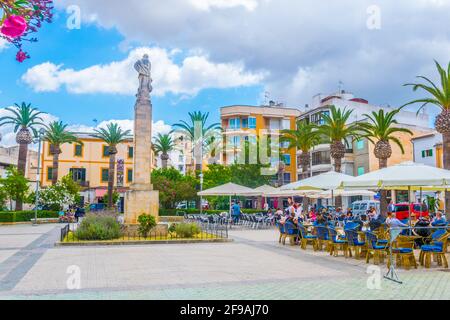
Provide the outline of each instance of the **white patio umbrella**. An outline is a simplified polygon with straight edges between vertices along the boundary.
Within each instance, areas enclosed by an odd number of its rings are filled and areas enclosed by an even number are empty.
[[[198,193],[199,196],[229,196],[230,212],[231,216],[231,204],[233,196],[258,196],[259,194],[252,189],[244,186],[239,185],[232,183],[228,183],[223,185],[206,190]]]
[[[273,187],[269,185],[264,185],[252,190],[258,193],[258,195],[263,196],[268,193],[272,193],[277,191],[277,188]]]
[[[332,171],[323,174],[302,180],[286,185],[280,188],[282,190],[312,190],[316,189],[325,190],[335,190],[339,188],[343,182],[348,181],[352,181],[355,177],[340,173]]]
[[[402,187],[407,187],[410,189],[414,187],[433,187],[444,188],[450,185],[450,171],[413,162],[405,162],[400,164],[371,172],[348,181],[343,181],[342,186],[346,189],[380,189]]]
[[[405,162],[400,164],[375,171],[369,173],[358,177],[351,181],[344,181],[342,185],[345,189],[373,189],[373,190],[402,188],[407,187],[410,195],[412,189],[423,188],[438,188],[436,189],[447,188],[450,184],[450,171],[413,162]]]
[[[341,185],[345,181],[352,181],[355,177],[340,173],[332,171],[323,174],[302,180],[289,184],[280,188],[283,190],[314,190],[314,189],[323,191],[330,190],[332,194],[331,197],[334,206],[334,193]]]
[[[334,197],[339,196],[345,197],[362,196],[373,197],[377,194],[375,192],[367,190],[350,190],[339,189],[335,190],[329,190],[319,193],[320,194],[311,195],[311,198],[324,199],[331,199],[334,195]]]
[[[313,194],[317,194],[321,192],[322,191],[318,189],[312,190],[283,190],[277,189],[273,192],[265,193],[264,196],[267,197],[273,198],[280,197],[285,197],[304,196],[308,196]]]

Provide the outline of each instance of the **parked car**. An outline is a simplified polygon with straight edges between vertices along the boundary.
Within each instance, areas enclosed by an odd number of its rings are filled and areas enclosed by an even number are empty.
[[[375,207],[378,213],[379,211],[380,213],[380,201],[372,200],[364,200],[362,201],[357,201],[353,203],[352,204],[352,210],[354,217],[359,216],[365,214],[367,214],[367,212],[371,207]]]
[[[397,203],[399,204],[395,204],[395,208],[394,211],[396,215],[396,218],[400,220],[405,220],[409,219],[410,210],[412,211],[410,212],[415,214],[417,218],[430,216],[429,215],[429,211],[428,207],[424,204],[416,203],[412,204],[404,203]]]

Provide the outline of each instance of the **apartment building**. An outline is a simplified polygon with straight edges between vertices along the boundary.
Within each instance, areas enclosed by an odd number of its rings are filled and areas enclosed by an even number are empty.
[[[12,166],[17,167],[19,151],[19,146],[14,146],[12,147],[0,147],[0,177],[5,177],[7,169]],[[36,173],[38,156],[36,151],[29,149],[27,156],[27,163],[26,168],[25,177],[32,182],[36,182]]]
[[[296,119],[301,115],[299,109],[285,107],[280,104],[271,103],[267,106],[246,106],[240,105],[228,106],[221,108],[221,121],[224,132],[224,150],[221,160],[223,164],[232,164],[239,160],[240,154],[243,150],[242,146],[244,141],[248,141],[255,144],[263,138],[268,136],[276,139],[280,139],[280,131],[286,129],[296,129]],[[296,150],[288,150],[288,145],[280,143],[280,152],[283,164],[281,184],[286,184],[292,182],[297,181],[297,167]],[[270,162],[274,168],[278,168],[279,158],[271,157]]]
[[[323,114],[329,114],[330,110],[330,106],[334,105],[341,109],[345,108],[353,110],[349,123],[363,122],[368,120],[365,114],[370,114],[383,109],[387,112],[395,109],[388,107],[383,107],[370,104],[367,100],[355,97],[353,94],[343,91],[330,95],[318,95],[313,98],[312,104],[305,107],[305,111],[298,119],[321,125],[323,122]],[[342,171],[349,175],[358,176],[378,169],[378,160],[374,155],[374,145],[366,139],[362,139],[358,141],[353,141],[349,140],[346,155],[343,161]],[[414,133],[414,137],[418,137],[433,131],[428,127],[430,122],[429,117],[425,112],[417,116],[415,112],[403,110],[396,117],[399,127],[405,127],[409,129]],[[335,169],[333,161],[330,155],[330,144],[322,144],[311,150],[312,156],[312,167],[308,170],[308,175],[318,175]],[[414,157],[413,143],[409,134],[398,133],[397,136],[404,146],[405,154],[403,154],[397,145],[392,144],[393,154],[388,163],[389,166],[397,164],[406,161],[412,161]],[[298,168],[299,178],[301,180],[301,168]]]
[[[83,188],[81,194],[83,202],[94,203],[102,203],[107,191],[109,168],[109,162],[108,145],[101,140],[94,138],[85,133],[77,133],[76,135],[83,144],[65,144],[61,146],[62,152],[59,157],[59,171],[58,175],[60,178],[70,174],[73,179]],[[130,136],[125,142],[117,145],[118,153],[116,156],[115,185],[123,201],[123,197],[133,182],[133,164],[134,148],[133,137]],[[46,187],[51,185],[53,171],[53,157],[50,152],[50,146],[48,142],[44,142],[41,156],[42,160],[41,186]]]

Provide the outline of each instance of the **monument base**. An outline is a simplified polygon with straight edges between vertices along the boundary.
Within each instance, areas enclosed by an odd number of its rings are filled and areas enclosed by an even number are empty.
[[[124,223],[129,225],[133,225],[138,224],[138,217],[143,214],[150,215],[154,216],[158,223],[159,219],[159,191],[139,190],[131,190],[126,193],[125,200],[125,210]]]

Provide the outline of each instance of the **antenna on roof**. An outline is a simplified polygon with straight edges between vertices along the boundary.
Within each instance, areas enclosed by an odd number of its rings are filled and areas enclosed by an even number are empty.
[[[343,81],[339,80],[338,84],[339,94],[340,94],[344,93],[343,89],[344,85]]]
[[[267,91],[265,91],[265,95],[264,96],[265,100],[264,101],[264,105],[267,106],[269,102],[270,97],[270,93]]]

